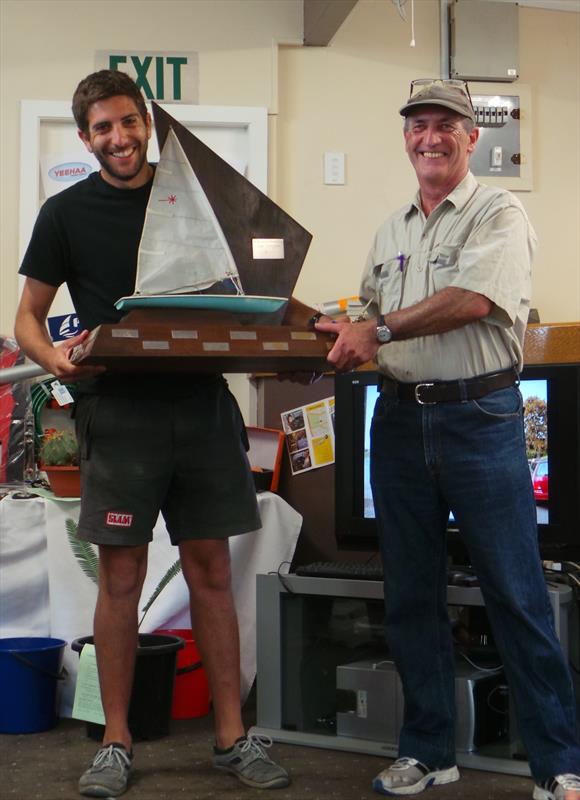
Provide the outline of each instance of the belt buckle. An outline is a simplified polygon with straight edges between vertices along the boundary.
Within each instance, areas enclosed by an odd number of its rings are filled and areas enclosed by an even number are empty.
[[[425,401],[421,399],[419,395],[419,391],[423,388],[433,387],[435,383],[431,382],[424,383],[419,383],[415,386],[414,390],[414,394],[416,402],[421,405],[432,405],[436,404],[436,401]]]

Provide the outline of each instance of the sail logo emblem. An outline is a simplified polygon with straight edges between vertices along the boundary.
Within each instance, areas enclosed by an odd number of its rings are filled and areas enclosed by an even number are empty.
[[[53,341],[60,341],[75,336],[81,332],[80,320],[76,314],[72,313],[71,314],[61,315],[48,318],[49,333]]]
[[[92,166],[84,162],[65,162],[51,168],[48,173],[49,178],[58,182],[75,182],[88,176],[92,171]]]
[[[62,338],[69,338],[77,335],[80,331],[80,323],[77,315],[66,315],[59,327],[59,333]]]
[[[160,197],[159,202],[166,202],[171,205],[175,205],[177,201],[177,196],[173,194],[169,194],[166,198],[161,198]]]

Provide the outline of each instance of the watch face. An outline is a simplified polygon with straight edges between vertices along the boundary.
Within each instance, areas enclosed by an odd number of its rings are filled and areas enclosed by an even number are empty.
[[[383,317],[381,316],[378,323],[377,328],[377,341],[383,344],[390,342],[393,337],[393,333],[390,328],[386,325]]]

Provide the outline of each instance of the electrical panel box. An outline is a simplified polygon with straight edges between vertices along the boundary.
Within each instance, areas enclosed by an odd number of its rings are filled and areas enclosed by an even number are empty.
[[[476,148],[470,159],[470,169],[475,176],[519,178],[522,159],[520,139],[520,96],[502,95],[486,95],[472,94],[472,100],[476,116],[476,124],[480,132]]]
[[[516,3],[488,2],[469,0],[454,0],[449,7],[449,74],[451,78],[498,82],[512,82],[518,78],[518,7]]]

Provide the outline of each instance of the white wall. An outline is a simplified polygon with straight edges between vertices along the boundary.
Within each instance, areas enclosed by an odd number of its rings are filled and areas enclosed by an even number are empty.
[[[302,31],[302,3],[297,0],[217,0],[98,0],[0,0],[0,122],[1,126],[0,147],[0,230],[0,333],[11,334],[17,300],[19,163],[20,153],[20,100],[25,99],[70,100],[78,81],[95,69],[95,51],[113,49],[172,51],[198,51],[200,72],[199,103],[207,105],[260,106],[274,109],[277,101],[276,58],[275,41],[298,41]]]
[[[415,48],[410,48],[410,23],[402,21],[390,0],[359,0],[328,48],[285,48],[281,51],[277,153],[279,193],[277,201],[316,234],[296,289],[296,294],[311,302],[356,294],[362,267],[376,228],[388,214],[411,198],[417,182],[403,150],[402,120],[397,111],[406,97],[411,78],[440,76],[438,0],[415,1]],[[580,85],[580,14],[533,8],[520,8],[520,83],[530,87],[532,110],[531,124],[533,163],[533,191],[518,193],[539,235],[540,247],[533,274],[533,306],[538,308],[543,322],[580,321],[580,149],[578,145]],[[323,152],[338,150],[346,153],[346,186],[324,186],[322,178]],[[501,94],[518,92],[518,82],[511,84],[496,84]]]
[[[274,199],[315,235],[297,287],[296,295],[309,303],[354,293],[373,232],[385,216],[409,197],[415,186],[414,175],[403,154],[400,119],[397,112],[412,77],[439,76],[439,0],[415,0],[416,48],[409,48],[410,26],[400,18],[391,0],[359,0],[328,48],[283,47],[278,58],[277,42],[300,43],[302,36],[302,0],[99,0],[1,0],[0,5],[1,104],[0,109],[0,332],[10,334],[17,300],[18,226],[19,101],[24,98],[69,100],[78,80],[93,70],[95,50],[117,48],[200,51],[200,104],[267,106],[270,112],[269,192]],[[545,322],[580,320],[580,247],[577,222],[580,217],[580,155],[578,145],[578,103],[580,95],[580,14],[520,6],[520,81],[531,87],[534,189],[520,194],[540,237],[540,249],[534,273],[534,302]],[[322,184],[322,155],[327,149],[347,152],[347,184],[342,188]]]

